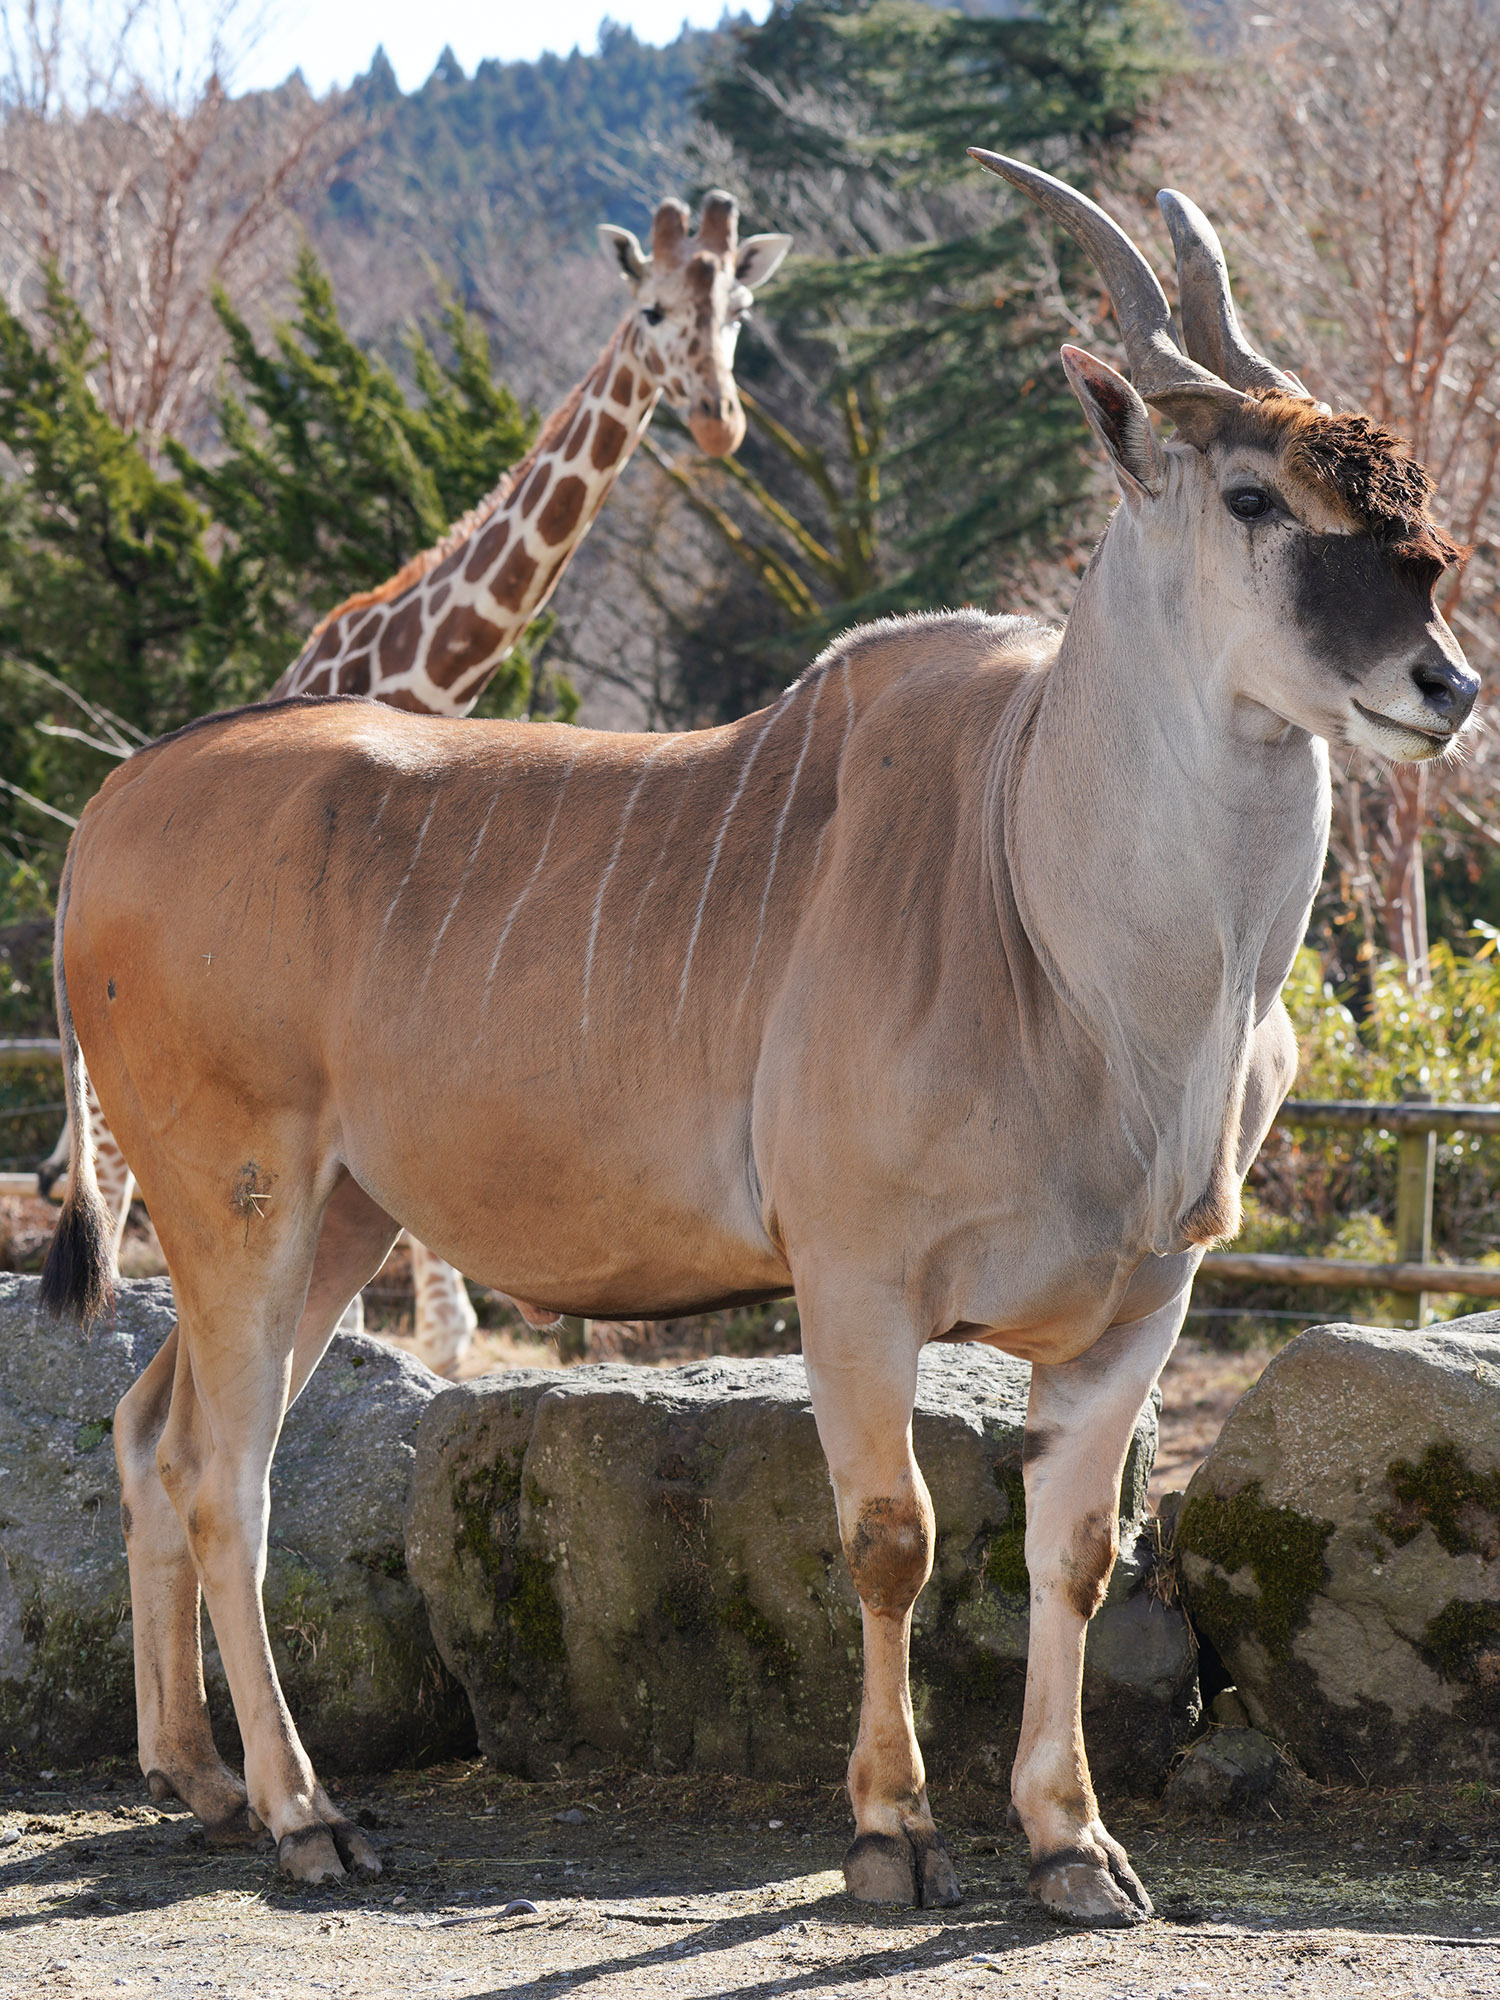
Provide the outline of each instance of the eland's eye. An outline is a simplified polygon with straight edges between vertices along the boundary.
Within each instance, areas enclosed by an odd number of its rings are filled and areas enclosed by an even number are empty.
[[[664,309],[657,305],[653,305],[643,308],[642,316],[647,324],[654,327],[660,324],[665,316]]]
[[[1254,521],[1263,519],[1273,512],[1275,503],[1270,495],[1261,488],[1247,486],[1232,490],[1223,497],[1229,511],[1238,519],[1244,521]]]

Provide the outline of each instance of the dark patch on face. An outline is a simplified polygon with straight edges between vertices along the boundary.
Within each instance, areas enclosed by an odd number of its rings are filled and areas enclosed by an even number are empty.
[[[492,585],[493,596],[500,605],[514,611],[520,611],[538,566],[519,543],[507,557]]]
[[[573,460],[581,449],[588,433],[591,421],[591,413],[585,411],[574,426],[563,455],[565,462]]]
[[[345,662],[339,672],[336,691],[347,694],[358,693],[366,691],[370,684],[370,655],[366,652],[360,652]]]
[[[632,398],[634,380],[633,371],[621,365],[615,376],[610,392],[611,399],[622,405],[628,405]]]
[[[383,672],[390,673],[400,671],[409,665],[414,655],[423,620],[423,611],[419,600],[413,599],[393,616],[382,635],[379,647],[379,660]]]
[[[511,523],[506,519],[499,519],[491,523],[480,536],[472,552],[464,573],[466,582],[475,583],[497,562],[509,539]]]
[[[1103,1601],[1116,1550],[1116,1525],[1112,1512],[1095,1510],[1086,1515],[1075,1529],[1071,1546],[1061,1565],[1069,1603],[1079,1616],[1087,1620],[1093,1616]]]
[[[447,688],[490,655],[501,641],[502,629],[480,616],[472,607],[460,605],[450,611],[433,636],[426,659],[426,674],[436,685]]]
[[[1398,657],[1414,650],[1429,630],[1436,615],[1431,595],[1436,577],[1431,567],[1398,558],[1368,534],[1324,535],[1298,533],[1290,551],[1296,621],[1318,657],[1348,682],[1359,682],[1377,660]]]
[[[581,516],[586,496],[585,482],[580,478],[571,474],[559,481],[538,520],[537,531],[548,546],[557,546],[573,533]]]
[[[702,350],[702,342],[701,335],[695,335],[688,345],[687,352],[690,358],[698,357]]]
[[[523,518],[530,515],[540,501],[551,480],[552,469],[549,463],[538,467],[531,478],[523,496],[519,512]]]
[[[860,1601],[876,1616],[903,1617],[914,1601],[930,1569],[932,1550],[926,1521],[913,1504],[882,1498],[866,1502],[845,1551]]]
[[[623,450],[627,437],[626,429],[613,417],[606,413],[600,412],[590,461],[597,470],[605,470],[617,463]]]
[[[652,350],[645,356],[645,366],[651,374],[659,376],[665,372],[665,364],[658,353]]]

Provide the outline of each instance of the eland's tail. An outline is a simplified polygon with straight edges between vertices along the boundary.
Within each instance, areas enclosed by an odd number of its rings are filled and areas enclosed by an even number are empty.
[[[72,1145],[66,1193],[40,1281],[40,1308],[55,1318],[69,1317],[88,1329],[112,1304],[114,1289],[114,1227],[98,1188],[87,1099],[87,1072],[71,1015],[63,959],[63,937],[72,865],[71,852],[63,874],[57,910],[54,958],[55,989]]]

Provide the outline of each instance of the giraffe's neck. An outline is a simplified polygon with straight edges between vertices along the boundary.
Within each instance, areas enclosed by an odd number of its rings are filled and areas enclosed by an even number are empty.
[[[271,692],[270,700],[298,694],[364,693],[411,711],[464,716],[548,598],[650,420],[661,386],[641,357],[638,325],[632,312],[619,326],[589,374],[548,420],[532,448],[487,498],[461,520],[437,547],[416,558],[380,589],[353,597],[329,615]]]

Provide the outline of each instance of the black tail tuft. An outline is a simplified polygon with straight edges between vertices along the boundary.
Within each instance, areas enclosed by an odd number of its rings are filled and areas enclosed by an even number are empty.
[[[109,1215],[97,1194],[79,1187],[76,1183],[64,1201],[42,1274],[39,1296],[40,1309],[53,1318],[70,1318],[88,1329],[113,1305],[113,1232]]]

